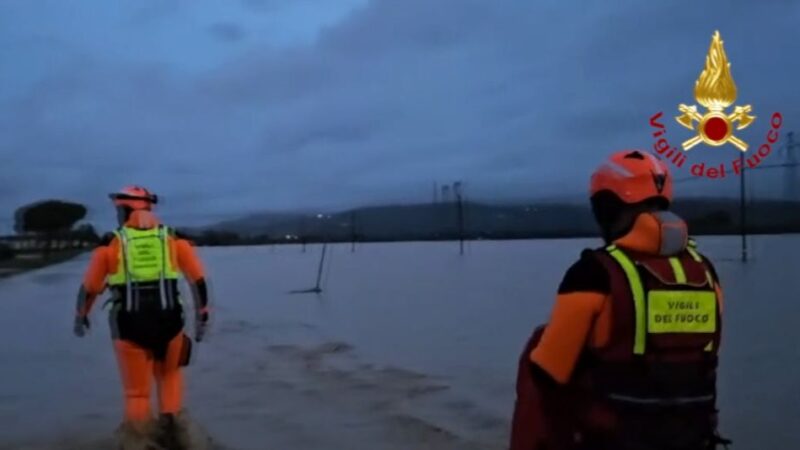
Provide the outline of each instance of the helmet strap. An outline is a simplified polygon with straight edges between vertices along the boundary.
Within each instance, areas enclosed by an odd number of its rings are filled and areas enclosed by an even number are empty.
[[[117,218],[119,226],[121,227],[125,225],[130,217],[133,211],[133,209],[127,206],[117,206],[116,208],[117,214]]]
[[[600,228],[602,236],[606,244],[610,244],[628,234],[635,224],[638,217],[643,213],[653,212],[667,209],[668,205],[658,200],[647,200],[633,204],[624,203],[618,196],[609,191],[602,191],[591,198],[592,211]]]
[[[604,231],[604,238],[608,244],[630,233],[639,215],[645,212],[644,209],[633,207],[622,209],[611,223],[607,227]]]

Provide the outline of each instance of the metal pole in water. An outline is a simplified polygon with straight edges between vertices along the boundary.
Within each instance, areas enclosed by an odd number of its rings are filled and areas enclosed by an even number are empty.
[[[459,235],[460,255],[464,255],[464,231],[463,208],[463,204],[462,197],[459,193],[458,198],[458,209],[459,231]]]
[[[740,152],[740,164],[742,168],[742,172],[740,180],[740,212],[741,254],[742,262],[747,262],[747,250],[746,227],[746,210],[745,187],[745,173],[746,171],[744,157],[744,152]]]
[[[354,253],[356,248],[356,241],[357,237],[356,228],[356,218],[355,211],[351,211],[350,223],[351,229],[351,253]]]
[[[787,143],[785,147],[786,156],[785,160],[786,167],[784,181],[784,200],[788,201],[792,201],[795,197],[798,191],[797,166],[798,166],[797,153],[793,150],[797,147],[800,147],[800,144],[794,143],[794,132],[787,132]]]
[[[321,287],[320,287],[323,270],[325,257],[326,254],[327,242],[323,244],[321,257],[318,269],[318,274],[314,291],[317,292],[321,292]]]
[[[463,199],[462,182],[458,181],[453,184],[453,190],[456,197],[457,212],[459,240],[460,255],[464,255],[464,224],[463,203]]]
[[[318,294],[322,292],[321,285],[323,271],[326,253],[327,242],[326,240],[323,244],[321,256],[319,264],[317,277],[315,287],[308,289],[300,290],[296,290],[290,291],[290,294],[295,294],[314,293]]]

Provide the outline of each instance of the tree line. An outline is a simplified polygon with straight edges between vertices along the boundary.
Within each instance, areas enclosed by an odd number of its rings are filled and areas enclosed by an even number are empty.
[[[17,253],[28,251],[40,251],[46,255],[53,251],[68,248],[75,243],[81,246],[98,244],[100,238],[93,226],[89,224],[76,225],[85,218],[88,211],[83,204],[60,200],[44,200],[22,206],[15,211],[14,218],[14,230],[17,236],[6,236],[0,237],[0,260],[15,258]]]

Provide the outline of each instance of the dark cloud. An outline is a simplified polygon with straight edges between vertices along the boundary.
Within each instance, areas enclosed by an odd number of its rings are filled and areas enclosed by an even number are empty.
[[[222,41],[229,42],[238,42],[245,38],[246,33],[243,27],[235,23],[229,22],[220,22],[209,27],[209,32],[216,38]]]
[[[246,11],[264,14],[266,15],[275,14],[290,7],[298,7],[308,9],[324,8],[334,6],[341,6],[346,3],[344,0],[293,0],[290,2],[283,0],[240,0],[240,4]]]
[[[169,18],[179,14],[185,5],[186,0],[140,0],[136,2],[129,15],[129,24],[137,26],[160,20]]]
[[[337,206],[388,199],[427,200],[433,180],[466,179],[473,196],[529,197],[558,194],[582,195],[589,170],[611,149],[652,146],[647,120],[655,112],[665,110],[676,144],[684,139],[673,118],[678,102],[692,103],[692,87],[702,65],[717,18],[740,90],[740,102],[753,104],[761,120],[742,136],[758,142],[771,110],[783,110],[787,128],[797,123],[800,94],[793,87],[800,60],[784,57],[800,51],[796,21],[798,6],[788,3],[708,2],[647,3],[632,1],[577,6],[554,2],[452,0],[373,0],[334,25],[324,28],[310,44],[280,47],[251,38],[214,69],[194,73],[167,62],[147,65],[121,62],[97,53],[51,69],[47,78],[0,108],[0,151],[13,156],[15,170],[0,169],[17,191],[44,196],[51,190],[73,194],[102,208],[102,192],[129,182],[147,184],[171,199],[168,210],[177,216],[234,214],[241,211],[312,206]],[[236,40],[243,30],[233,22],[219,22],[210,29],[219,39]],[[245,1],[250,8],[277,8],[275,1]],[[1,209],[18,198],[0,200]]]
[[[257,12],[269,12],[274,11],[280,6],[279,1],[273,0],[241,0],[242,5],[249,10]]]

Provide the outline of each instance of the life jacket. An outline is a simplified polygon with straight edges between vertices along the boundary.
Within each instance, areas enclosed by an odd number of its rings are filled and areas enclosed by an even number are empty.
[[[591,252],[603,264],[610,277],[612,321],[609,342],[601,348],[587,348],[576,370],[576,387],[586,393],[584,404],[576,405],[580,438],[592,449],[665,449],[698,450],[715,448],[716,424],[716,373],[722,321],[713,276],[692,241],[683,252],[671,257],[628,251],[613,245]]]
[[[165,356],[168,343],[184,328],[184,316],[178,286],[181,273],[174,267],[169,240],[173,232],[167,227],[160,225],[147,229],[139,229],[126,226],[115,231],[115,236],[120,242],[117,269],[108,279],[108,284],[112,293],[110,317],[113,338],[130,341],[144,348],[151,350],[156,359],[161,360]]]

